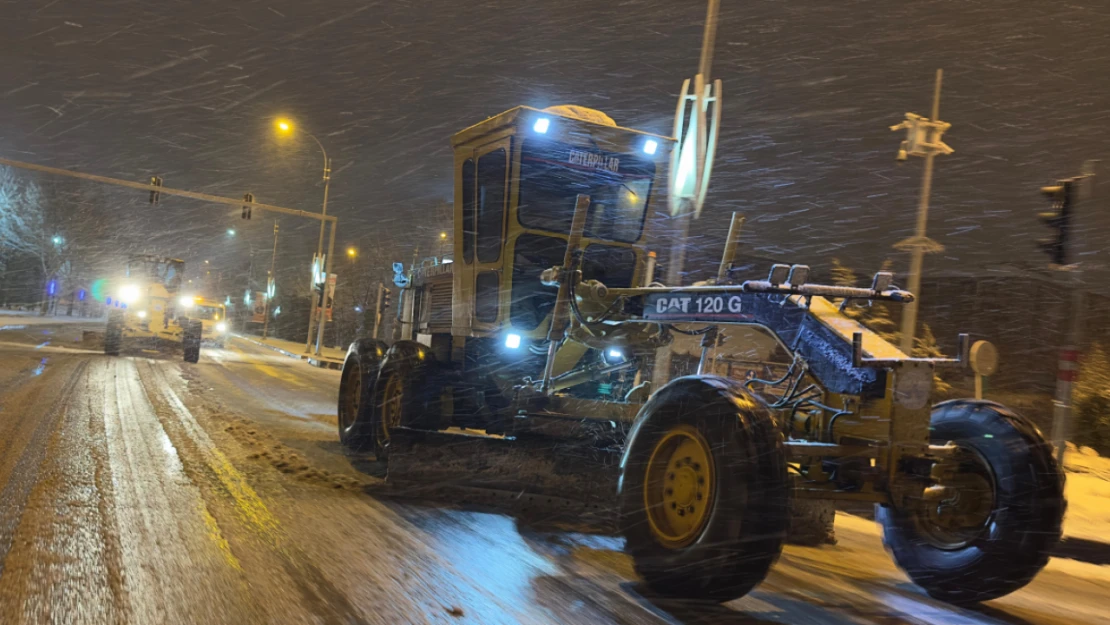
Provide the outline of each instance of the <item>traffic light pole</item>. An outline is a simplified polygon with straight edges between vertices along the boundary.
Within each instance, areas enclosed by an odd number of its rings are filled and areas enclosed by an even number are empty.
[[[1074,236],[1077,231],[1074,224],[1076,208],[1092,195],[1094,170],[1093,162],[1087,162],[1081,176],[1057,181],[1055,185],[1042,187],[1041,192],[1052,201],[1052,210],[1038,215],[1042,222],[1054,230],[1053,235],[1038,241],[1038,246],[1050,256],[1050,270],[1066,273],[1069,293],[1068,310],[1069,319],[1067,331],[1059,351],[1053,415],[1052,440],[1057,461],[1062,465],[1066,449],[1066,441],[1072,433],[1072,394],[1073,386],[1078,377],[1080,346],[1082,338],[1082,321],[1085,308],[1085,294],[1081,277],[1081,263],[1073,262],[1082,249],[1077,250]]]
[[[1081,287],[1078,271],[1071,276],[1070,320],[1064,344],[1059,350],[1055,400],[1053,402],[1053,418],[1052,439],[1057,461],[1062,466],[1066,449],[1066,439],[1071,436],[1072,412],[1072,387],[1078,378],[1079,358],[1082,329],[1082,315],[1085,304],[1085,295]]]

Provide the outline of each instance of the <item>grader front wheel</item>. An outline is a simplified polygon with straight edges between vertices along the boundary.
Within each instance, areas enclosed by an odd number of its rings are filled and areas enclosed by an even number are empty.
[[[944,484],[947,490],[940,500],[924,502],[909,509],[878,507],[877,517],[884,529],[884,540],[899,566],[932,597],[955,604],[973,604],[997,598],[1023,587],[1046,565],[1051,549],[1060,538],[1066,503],[1063,492],[1064,476],[1053,455],[1053,449],[1031,422],[996,403],[978,400],[955,400],[936,405],[930,420],[933,443],[954,442],[960,450],[951,461],[955,477]]]
[[[631,432],[622,461],[619,494],[621,529],[638,573],[652,592],[669,597],[726,601],[745,595],[763,580],[780,553],[789,521],[791,492],[781,435],[767,410],[734,381],[711,376],[678,378],[658,391],[642,409]]]

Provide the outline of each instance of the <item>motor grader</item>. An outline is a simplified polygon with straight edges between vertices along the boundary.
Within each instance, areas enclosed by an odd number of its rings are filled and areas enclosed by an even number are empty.
[[[104,342],[104,354],[117,355],[123,350],[125,342],[157,348],[163,344],[181,345],[185,362],[196,363],[199,359],[203,331],[201,319],[191,319],[188,314],[195,302],[193,295],[180,295],[185,262],[178,259],[148,255],[130,255],[122,275],[111,281],[105,301],[108,311]]]
[[[740,280],[729,265],[736,241],[731,232],[716,279],[684,288],[655,283],[644,227],[664,184],[674,140],[617,126],[601,113],[569,107],[540,110],[521,106],[485,120],[454,135],[454,247],[452,257],[398,270],[401,339],[390,346],[367,338],[350,344],[342,373],[338,409],[339,439],[351,449],[372,449],[388,463],[398,440],[427,434],[437,440],[489,439],[508,446],[541,439],[557,455],[564,441],[575,437],[620,451],[616,492],[620,530],[638,573],[652,591],[669,596],[725,601],[742,596],[762,581],[781,551],[794,498],[874,502],[888,547],[900,567],[932,596],[957,604],[986,601],[1021,588],[1041,569],[1062,531],[1063,475],[1042,435],[1031,422],[999,404],[976,399],[930,403],[935,368],[966,364],[969,340],[962,334],[955,358],[913,358],[844,313],[848,306],[909,303],[914,295],[893,285],[891,273],[877,273],[869,289],[810,284],[806,265],[774,265],[763,279]],[[691,370],[653,389],[656,367]],[[657,364],[661,347],[673,355]]]

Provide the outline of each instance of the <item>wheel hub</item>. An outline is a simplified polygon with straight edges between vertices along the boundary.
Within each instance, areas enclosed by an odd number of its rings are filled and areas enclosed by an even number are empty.
[[[697,538],[707,522],[712,505],[712,497],[714,486],[714,469],[711,450],[705,438],[694,427],[682,425],[667,432],[656,445],[648,464],[648,474],[644,484],[644,498],[651,529],[657,540],[665,546],[676,548],[689,544]]]
[[[984,459],[976,451],[964,448],[955,458],[958,466],[952,478],[943,483],[948,496],[938,501],[928,503],[919,518],[919,523],[923,536],[936,547],[948,550],[961,549],[979,538],[989,527],[993,519],[996,498],[993,475]]]

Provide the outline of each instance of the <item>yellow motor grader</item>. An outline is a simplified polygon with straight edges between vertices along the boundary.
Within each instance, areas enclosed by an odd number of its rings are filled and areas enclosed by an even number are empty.
[[[1049,550],[1060,537],[1064,510],[1063,475],[1042,435],[1031,422],[1000,404],[979,400],[931,401],[935,368],[967,363],[968,337],[961,334],[956,358],[911,358],[844,313],[845,307],[873,302],[910,303],[914,295],[894,286],[891,273],[877,273],[869,289],[811,284],[806,265],[773,265],[763,279],[739,280],[726,251],[716,280],[682,288],[654,282],[644,227],[665,182],[674,139],[619,127],[602,114],[572,107],[540,110],[521,105],[454,135],[454,254],[409,268],[396,264],[402,339],[391,345],[367,338],[350,344],[342,373],[338,407],[339,438],[352,449],[374,449],[393,475],[401,441],[419,441],[403,455],[454,453],[452,463],[429,457],[446,479],[490,464],[465,456],[465,441],[481,440],[508,447],[536,442],[557,456],[571,438],[618,451],[615,492],[620,528],[638,573],[653,591],[664,595],[724,601],[742,596],[762,581],[783,547],[793,498],[874,502],[888,547],[901,568],[932,596],[957,604],[986,601],[1023,587],[1046,564]],[[664,347],[687,361],[690,372],[652,389],[658,351]],[[583,489],[597,482],[574,460]],[[522,477],[514,465],[492,480]],[[526,486],[544,487],[544,476],[528,477]]]
[[[130,255],[122,275],[111,281],[105,303],[109,310],[104,342],[104,353],[118,356],[126,342],[143,343],[153,348],[165,343],[181,345],[185,362],[198,363],[203,330],[201,320],[189,318],[188,311],[194,306],[194,297],[180,295],[185,262],[178,259],[147,255]]]

